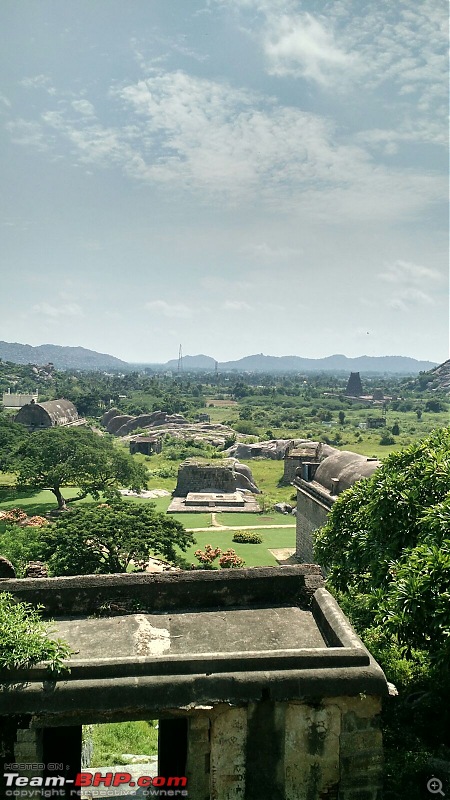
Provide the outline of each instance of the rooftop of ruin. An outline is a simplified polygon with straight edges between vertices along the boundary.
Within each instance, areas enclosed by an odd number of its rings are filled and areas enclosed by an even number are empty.
[[[176,573],[96,575],[67,578],[1,580],[0,591],[8,591],[20,600],[43,605],[43,615],[55,619],[55,635],[66,639],[74,650],[68,664],[70,672],[50,676],[44,665],[0,674],[0,714],[32,714],[44,724],[65,725],[136,717],[136,712],[156,715],[170,708],[189,708],[218,703],[240,704],[259,700],[264,696],[276,701],[366,693],[380,696],[388,692],[383,672],[369,654],[330,594],[323,587],[323,578],[318,565],[293,566],[213,571],[189,571]]]

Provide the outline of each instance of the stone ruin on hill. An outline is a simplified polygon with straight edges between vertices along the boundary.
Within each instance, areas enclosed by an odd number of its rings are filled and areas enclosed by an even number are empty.
[[[260,492],[254,481],[250,468],[236,460],[231,458],[221,461],[203,462],[193,459],[188,459],[179,466],[177,485],[173,493],[174,497],[184,497],[190,492],[234,492],[238,490],[259,494]]]
[[[137,416],[127,415],[114,408],[106,412],[101,419],[101,423],[109,433],[119,437],[128,436],[138,429],[148,430],[151,434],[156,433],[160,436],[168,435],[172,437],[184,440],[191,439],[195,442],[209,444],[222,450],[228,441],[237,435],[231,427],[219,423],[197,422],[191,422],[180,414],[171,414],[161,411],[156,411],[149,414],[144,414]]]
[[[271,439],[273,440],[262,441],[254,443],[242,442],[237,442],[227,449],[226,454],[231,457],[242,459],[262,458],[274,460],[280,460],[284,459],[288,451],[295,447],[300,443],[304,441],[303,439]]]
[[[222,461],[204,462],[189,458],[180,465],[178,473],[177,485],[173,493],[174,498],[167,513],[201,511],[231,511],[258,512],[260,508],[252,495],[260,493],[254,481],[250,468],[235,459],[230,458]]]

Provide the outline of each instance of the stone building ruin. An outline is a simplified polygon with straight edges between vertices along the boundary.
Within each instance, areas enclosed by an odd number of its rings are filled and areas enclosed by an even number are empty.
[[[168,509],[168,513],[177,513],[185,511],[231,511],[260,512],[260,507],[252,495],[261,493],[253,480],[253,476],[249,467],[232,458],[222,460],[202,461],[191,458],[184,461],[179,467],[176,487],[173,493],[173,500]]]
[[[32,401],[21,408],[13,420],[26,426],[31,432],[52,427],[65,427],[85,424],[85,420],[79,417],[76,407],[72,402],[64,399],[59,399],[40,403]]]
[[[358,796],[370,800],[380,797],[382,774],[382,738],[378,720],[382,700],[389,692],[383,673],[323,585],[320,569],[315,565],[222,571],[78,576],[74,578],[1,580],[0,589],[23,601],[43,604],[45,617],[54,617],[57,633],[73,646],[69,673],[49,677],[44,664],[0,675],[0,747],[4,762],[17,765],[15,772],[20,776],[47,779],[46,765],[61,764],[60,775],[73,782],[58,790],[58,796],[69,798],[81,765],[81,737],[82,725],[143,719],[159,719],[158,775],[186,777],[189,800],[325,800],[352,800]],[[43,796],[39,790],[29,790],[28,800]]]
[[[293,484],[297,492],[296,537],[296,557],[303,563],[313,562],[313,532],[325,525],[328,514],[338,495],[350,487],[357,481],[371,476],[380,465],[378,460],[347,451],[341,451],[324,445],[316,459],[305,459],[297,469]]]

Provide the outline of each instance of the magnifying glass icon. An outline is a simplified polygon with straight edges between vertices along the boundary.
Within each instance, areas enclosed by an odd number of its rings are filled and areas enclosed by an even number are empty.
[[[437,778],[433,777],[428,780],[427,785],[427,790],[432,794],[439,794],[443,797],[445,797],[443,790],[442,792],[443,785],[442,781]]]

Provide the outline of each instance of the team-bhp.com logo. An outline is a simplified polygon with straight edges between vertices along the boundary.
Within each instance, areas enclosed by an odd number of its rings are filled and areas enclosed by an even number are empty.
[[[43,777],[37,776],[30,777],[21,775],[17,772],[5,772],[6,797],[28,797],[31,791],[41,790],[42,797],[51,797],[58,796],[58,788],[69,787],[74,787],[74,795],[78,793],[79,788],[115,789],[126,786],[146,790],[142,794],[147,797],[166,797],[187,797],[187,778],[183,776],[154,776],[141,776],[133,778],[129,772],[82,772],[78,773],[74,779],[69,779],[59,775]]]

